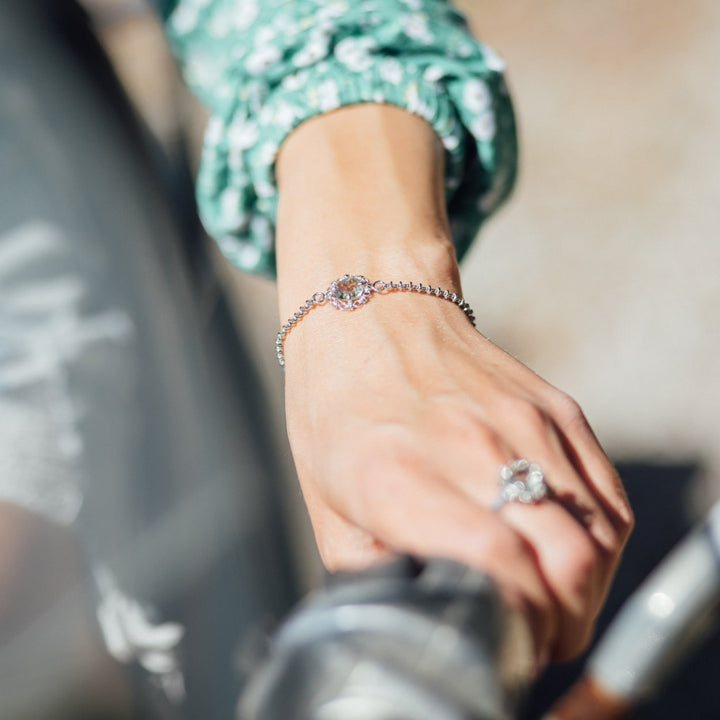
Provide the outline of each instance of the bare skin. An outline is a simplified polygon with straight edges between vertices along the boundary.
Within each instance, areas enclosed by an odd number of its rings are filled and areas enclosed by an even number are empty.
[[[576,403],[475,331],[459,308],[438,298],[397,292],[374,299],[357,311],[340,313],[327,306],[312,311],[290,334],[285,345],[287,426],[297,470],[323,560],[330,569],[363,567],[394,551],[453,558],[490,572],[509,603],[527,613],[533,629],[537,663],[570,658],[585,648],[633,520],[622,486]],[[371,279],[418,281],[462,294],[443,201],[443,150],[427,123],[395,107],[368,104],[348,107],[303,123],[284,143],[277,164],[280,199],[277,236],[279,304],[283,322],[310,295],[344,273],[360,273]],[[489,507],[497,493],[498,466],[515,457],[527,457],[541,464],[552,490],[552,498],[532,507],[513,503],[494,513]]]

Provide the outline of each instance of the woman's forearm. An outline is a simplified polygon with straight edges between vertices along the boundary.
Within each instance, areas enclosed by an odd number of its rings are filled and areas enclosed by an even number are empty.
[[[291,135],[281,149],[276,169],[280,191],[277,230],[278,279],[281,314],[285,317],[314,291],[326,289],[328,283],[343,273],[363,273],[372,279],[409,280],[459,289],[456,260],[448,229],[444,198],[443,149],[435,133],[422,119],[389,105],[367,104],[348,107],[306,122]]]
[[[452,558],[489,571],[508,602],[531,617],[537,661],[569,658],[585,646],[633,518],[620,484],[576,404],[478,333],[457,306],[438,298],[412,293],[389,293],[350,313],[338,313],[326,305],[312,311],[285,337],[286,422],[298,474],[324,562],[332,569],[364,566],[393,551]],[[277,231],[278,285],[283,320],[313,294],[344,273],[362,273],[372,280],[415,281],[460,293],[457,267],[444,207],[442,147],[425,122],[393,107],[357,105],[303,124],[285,141],[277,166],[280,194]],[[496,512],[498,468],[513,458],[528,458],[543,468],[553,492],[535,507],[514,503]]]

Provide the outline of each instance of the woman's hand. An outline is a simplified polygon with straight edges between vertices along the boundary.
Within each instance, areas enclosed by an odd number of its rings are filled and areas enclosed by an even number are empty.
[[[285,345],[287,422],[294,458],[322,557],[330,569],[364,566],[391,552],[448,557],[488,571],[508,602],[526,612],[531,622],[538,661],[569,658],[585,647],[633,520],[621,484],[576,404],[478,333],[457,306],[439,298],[412,293],[390,293],[348,313],[324,306],[309,313],[288,337]],[[362,106],[306,123],[286,143],[278,166],[281,189],[278,247],[281,312],[288,315],[305,299],[345,272],[365,274],[370,279],[423,282],[461,294],[452,249],[445,231],[441,185],[442,159],[431,131],[422,121],[393,108]],[[489,509],[498,493],[498,472],[500,465],[520,456],[540,464],[552,493],[537,505],[510,503],[495,511]]]
[[[324,308],[302,322],[288,341],[286,389],[288,429],[298,472],[324,562],[331,568],[363,567],[391,551],[452,558],[489,571],[508,599],[530,614],[539,654],[562,660],[579,652],[587,641],[632,520],[619,481],[575,404],[476,332],[458,308],[434,297],[394,294],[374,299],[351,315]],[[498,468],[517,456],[539,463],[553,492],[537,505],[507,504],[498,512],[489,509],[498,492]]]

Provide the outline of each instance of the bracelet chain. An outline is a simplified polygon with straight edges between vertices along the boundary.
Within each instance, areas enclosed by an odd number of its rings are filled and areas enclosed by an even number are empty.
[[[353,310],[366,302],[375,294],[386,294],[392,292],[414,292],[434,296],[452,302],[460,308],[474,327],[476,326],[475,316],[468,302],[456,293],[420,283],[376,280],[372,283],[363,276],[346,274],[333,282],[325,292],[316,292],[307,300],[297,310],[278,331],[275,342],[276,356],[281,367],[285,366],[284,348],[285,340],[292,329],[313,309],[328,303],[341,310]]]

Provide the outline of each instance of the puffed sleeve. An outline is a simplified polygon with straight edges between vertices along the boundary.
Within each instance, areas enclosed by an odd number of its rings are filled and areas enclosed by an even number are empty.
[[[367,102],[390,103],[422,117],[433,127],[446,149],[446,196],[452,233],[459,257],[465,252],[483,221],[507,196],[514,182],[517,154],[514,118],[498,55],[470,35],[463,17],[443,0],[165,0],[166,27],[189,84],[212,114],[206,132],[197,185],[199,208],[205,226],[229,260],[243,270],[274,274],[274,227],[278,197],[274,173],[275,157],[285,137],[304,120],[342,106]]]

